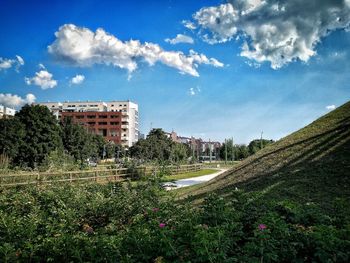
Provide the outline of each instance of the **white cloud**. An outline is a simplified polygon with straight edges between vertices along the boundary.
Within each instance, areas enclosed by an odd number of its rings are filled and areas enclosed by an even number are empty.
[[[36,98],[33,94],[27,94],[25,98],[21,98],[20,96],[13,94],[7,93],[9,94],[0,93],[0,104],[5,106],[10,107],[17,108],[22,106],[25,104],[31,104],[35,102]]]
[[[53,75],[46,70],[41,70],[38,72],[36,72],[34,77],[30,78],[25,78],[25,81],[27,85],[35,85],[39,86],[43,89],[54,88],[56,85],[57,87],[57,81],[53,79]]]
[[[17,54],[15,59],[11,59],[1,58],[0,56],[0,71],[8,69],[14,66],[16,71],[18,71],[21,65],[22,67],[25,63],[23,59],[23,58],[18,55]]]
[[[80,84],[84,81],[85,77],[84,75],[79,75],[79,74],[77,75],[71,79],[71,84],[76,84],[76,85]]]
[[[327,108],[325,109],[329,110],[333,110],[337,107],[334,105],[329,105],[325,107]]]
[[[270,62],[272,68],[277,69],[288,63],[298,60],[306,62],[313,56],[316,55],[316,47],[318,43],[332,31],[339,29],[344,29],[349,28],[350,22],[350,9],[349,0],[325,0],[321,1],[315,0],[310,0],[306,1],[302,0],[283,1],[275,0],[233,0],[228,3],[212,7],[206,7],[201,9],[192,16],[200,28],[200,33],[205,41],[212,44],[229,41],[237,36],[243,40],[242,50],[240,55],[259,63],[266,62]]]
[[[198,86],[194,88],[192,86],[189,90],[189,94],[190,96],[194,96],[201,92],[201,90]]]
[[[195,24],[192,22],[187,20],[183,20],[182,23],[185,27],[191,30],[195,30],[197,28]]]
[[[175,38],[171,39],[168,38],[164,40],[167,42],[174,45],[180,43],[184,43],[193,44],[194,42],[194,40],[189,36],[188,36],[181,34],[177,34],[177,36]]]
[[[38,66],[40,70],[41,69],[46,70],[46,67],[41,63],[40,62]]]
[[[48,48],[49,53],[53,54],[56,58],[81,66],[89,66],[95,64],[104,64],[113,66],[128,70],[129,74],[136,70],[141,59],[145,61],[151,66],[158,62],[160,62],[170,67],[178,69],[180,73],[187,74],[194,76],[199,76],[197,70],[198,64],[205,64],[212,65],[219,68],[223,64],[214,59],[208,59],[204,54],[192,53],[186,56],[183,52],[177,51],[166,51],[156,44],[146,42],[143,44],[136,40],[122,41],[100,28],[93,32],[87,28],[79,27],[72,24],[65,24],[59,28],[59,31],[55,33],[56,39]]]

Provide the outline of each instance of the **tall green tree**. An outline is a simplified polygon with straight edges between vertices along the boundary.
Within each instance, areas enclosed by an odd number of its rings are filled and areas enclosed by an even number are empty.
[[[99,155],[100,150],[100,144],[105,142],[102,137],[102,143],[100,138],[101,136],[89,134],[85,127],[84,127],[79,124],[75,123],[70,117],[65,117],[61,122],[62,131],[61,135],[64,148],[70,155],[74,157],[74,159],[82,164],[90,157],[94,157]]]
[[[23,140],[25,136],[25,129],[24,125],[20,122],[18,118],[13,118],[9,119],[0,119],[0,154],[2,154],[8,157],[12,160],[16,158],[23,145]]]
[[[19,152],[14,160],[16,164],[25,165],[34,168],[40,165],[49,153],[54,150],[62,148],[62,142],[60,136],[60,127],[55,117],[46,106],[36,105],[25,105],[15,116],[23,126],[25,134],[23,139],[23,143]]]

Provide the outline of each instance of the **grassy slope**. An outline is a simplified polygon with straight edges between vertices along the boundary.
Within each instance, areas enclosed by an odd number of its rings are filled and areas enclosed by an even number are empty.
[[[237,187],[246,191],[259,193],[259,198],[277,200],[288,199],[301,202],[316,202],[325,208],[329,208],[329,203],[338,197],[350,199],[350,101],[342,106],[322,117],[300,130],[282,139],[243,161],[228,172],[206,183],[188,189],[181,193],[180,198],[188,197],[197,202],[203,199],[207,193],[215,192],[228,198],[232,192]]]

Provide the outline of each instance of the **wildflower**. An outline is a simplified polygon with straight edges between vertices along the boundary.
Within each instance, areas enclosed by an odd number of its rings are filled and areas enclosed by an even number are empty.
[[[164,223],[160,223],[159,226],[161,228],[163,228],[167,225]]]
[[[93,233],[94,231],[92,227],[87,224],[84,224],[83,227],[83,231],[89,234]]]
[[[264,224],[259,224],[259,228],[258,226],[259,230],[261,230],[262,231],[268,227]]]
[[[153,208],[152,211],[155,212],[159,211],[159,208]]]

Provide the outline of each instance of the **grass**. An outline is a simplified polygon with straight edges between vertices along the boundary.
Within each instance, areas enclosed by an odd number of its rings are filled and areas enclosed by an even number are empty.
[[[171,181],[184,179],[196,177],[213,174],[213,173],[218,172],[218,170],[212,169],[203,169],[198,171],[185,173],[173,175],[166,176],[162,178],[162,181]]]
[[[303,204],[312,202],[318,204],[325,209],[331,209],[331,203],[338,198],[350,199],[350,101],[342,106],[320,118],[302,129],[278,141],[246,159],[225,173],[206,183],[190,189],[184,189],[180,194],[179,199],[187,199],[193,202],[200,202],[210,193],[215,193],[229,200],[232,195],[237,188],[256,195],[260,200],[289,200],[298,202]]]

